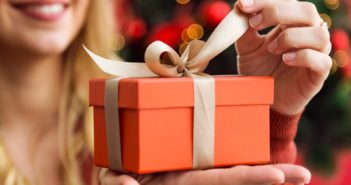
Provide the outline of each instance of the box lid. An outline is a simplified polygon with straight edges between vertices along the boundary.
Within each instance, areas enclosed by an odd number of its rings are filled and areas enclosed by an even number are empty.
[[[119,90],[119,107],[122,108],[141,109],[154,108],[193,107],[194,101],[193,93],[194,93],[192,78],[185,77],[183,78],[125,78],[120,81]],[[255,105],[272,104],[273,102],[274,82],[272,77],[258,77],[236,76],[214,76],[216,93],[215,98],[216,106],[243,105]],[[104,106],[104,93],[105,79],[95,79],[90,80],[89,89],[89,97],[90,105],[95,106]]]

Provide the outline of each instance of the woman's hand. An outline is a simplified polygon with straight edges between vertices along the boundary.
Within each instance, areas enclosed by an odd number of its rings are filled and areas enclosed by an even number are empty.
[[[157,174],[147,175],[123,174],[118,172],[109,171],[108,169],[102,169],[99,173],[99,181],[101,185],[175,185],[266,185],[279,184],[287,182],[299,185],[309,183],[311,176],[310,172],[306,169],[300,166],[288,164],[278,164],[276,165],[246,166],[238,166],[230,168],[222,169],[199,170],[178,172],[161,173]]]
[[[302,112],[307,103],[319,92],[323,84],[329,73],[332,63],[332,59],[328,56],[331,48],[330,37],[328,30],[322,26],[322,21],[314,5],[308,2],[299,2],[295,0],[239,0],[234,6],[238,6],[241,11],[250,15],[250,29],[237,41],[236,46],[238,57],[238,65],[239,73],[245,75],[268,75],[275,78],[275,98],[272,107],[275,110],[284,114],[293,115]],[[276,26],[273,30],[266,35],[259,35],[257,31],[271,26]]]

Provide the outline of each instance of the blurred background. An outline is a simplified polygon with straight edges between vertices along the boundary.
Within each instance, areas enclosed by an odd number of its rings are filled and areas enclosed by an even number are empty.
[[[296,140],[299,150],[299,155],[297,163],[308,167],[313,173],[312,185],[351,185],[351,66],[350,60],[351,8],[351,0],[308,0],[316,5],[322,18],[327,22],[331,33],[333,66],[329,77],[320,93],[315,97],[306,109],[300,122],[298,135]],[[118,24],[116,34],[113,41],[114,48],[118,54],[128,61],[143,61],[143,54],[147,45],[156,40],[160,40],[168,44],[181,53],[190,41],[194,39],[201,39],[206,40],[215,27],[231,9],[233,5],[233,0],[131,0],[116,0],[115,17]],[[212,74],[233,74],[237,73],[235,61],[236,56],[234,47],[230,47],[211,62],[206,72]],[[264,30],[262,34],[268,31]]]

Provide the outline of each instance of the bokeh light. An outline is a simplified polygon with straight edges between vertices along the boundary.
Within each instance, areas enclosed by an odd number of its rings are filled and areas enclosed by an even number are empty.
[[[125,41],[126,42],[124,37],[120,34],[115,34],[112,38],[112,49],[115,51],[121,50],[125,45]]]
[[[321,14],[320,15],[323,20],[323,21],[327,23],[329,29],[332,25],[332,20],[330,16],[326,14],[323,13]]]
[[[329,9],[335,10],[339,8],[340,4],[339,0],[324,0],[324,1],[326,5]]]
[[[346,66],[347,66],[347,65],[349,61],[349,56],[347,52],[343,50],[340,50],[336,51],[334,55],[334,59],[336,62],[337,66],[342,68]]]
[[[197,24],[193,24],[189,26],[186,30],[188,37],[193,40],[200,39],[201,39],[204,33],[203,27],[201,25]]]
[[[178,3],[183,5],[189,3],[191,1],[189,0],[176,0],[177,2]]]
[[[204,34],[204,30],[202,26],[199,24],[192,24],[182,31],[181,36],[183,42],[179,47],[179,53],[182,54],[184,54],[183,53],[191,40],[197,40],[202,38]]]
[[[333,59],[332,62],[332,66],[330,70],[330,74],[333,74],[337,72],[338,67],[337,63],[335,59]]]
[[[189,42],[191,40],[187,33],[187,29],[184,29],[182,32],[181,37],[183,42]]]
[[[180,55],[182,55],[189,44],[189,42],[186,42],[182,43],[179,47],[179,51]]]

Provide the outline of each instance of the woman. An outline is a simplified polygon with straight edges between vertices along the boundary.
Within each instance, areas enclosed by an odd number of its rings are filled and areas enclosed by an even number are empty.
[[[304,183],[309,181],[309,173],[304,168],[292,165],[239,166],[227,169],[168,173],[153,175],[138,176],[131,174],[119,174],[103,169],[99,174],[91,173],[92,165],[90,156],[91,146],[87,105],[87,79],[96,74],[96,66],[91,66],[81,48],[82,43],[100,55],[107,56],[109,51],[108,43],[112,24],[108,21],[111,17],[107,8],[108,1],[94,0],[0,0],[0,139],[0,184],[90,184],[90,174],[94,177],[91,182],[105,184],[136,184],[140,183],[155,184],[268,184],[288,182]],[[272,108],[272,156],[274,162],[291,162],[294,157],[293,139],[298,117],[310,99],[318,92],[329,72],[330,60],[328,56],[329,38],[328,32],[320,27],[320,19],[313,5],[301,2],[274,0],[241,0],[237,4],[242,11],[252,16],[250,23],[252,27],[237,43],[240,73],[247,75],[271,75],[276,78],[275,102]],[[281,25],[266,36],[258,37],[255,30],[271,25]],[[278,42],[271,42],[276,38]]]
[[[83,43],[97,52],[106,56],[111,52],[109,45],[112,32],[112,15],[109,14],[108,1],[92,0],[0,0],[0,114],[0,185],[21,184],[72,184],[76,185],[89,183],[82,181],[82,174],[87,172],[81,168],[82,164],[88,164],[92,167],[91,157],[92,140],[90,124],[87,123],[87,80],[96,74],[93,70],[98,70],[88,59],[81,47]],[[90,163],[83,163],[89,159]]]

